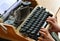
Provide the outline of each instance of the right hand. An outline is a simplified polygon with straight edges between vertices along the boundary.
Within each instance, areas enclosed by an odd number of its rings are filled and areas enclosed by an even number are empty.
[[[41,28],[43,29],[39,29],[41,30],[39,31],[41,35],[40,36],[38,39],[40,40],[38,41],[55,41],[51,35],[50,34],[48,30],[44,28]]]
[[[51,25],[51,29],[48,29],[52,32],[60,32],[60,28],[57,23],[57,20],[55,18],[49,17],[49,19],[48,17],[46,21]]]

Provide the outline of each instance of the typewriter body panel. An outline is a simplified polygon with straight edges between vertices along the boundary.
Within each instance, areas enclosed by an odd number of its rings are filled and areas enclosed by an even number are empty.
[[[1,25],[0,26],[0,37],[6,39],[14,41],[29,41],[20,34],[19,36],[14,26],[6,24],[0,23],[1,24],[5,27],[7,28],[7,30],[3,29]]]

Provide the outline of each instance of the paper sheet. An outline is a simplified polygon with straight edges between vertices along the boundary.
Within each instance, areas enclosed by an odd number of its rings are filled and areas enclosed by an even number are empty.
[[[5,11],[9,9],[16,1],[17,3],[17,0],[0,0],[0,14],[2,15],[4,12]]]

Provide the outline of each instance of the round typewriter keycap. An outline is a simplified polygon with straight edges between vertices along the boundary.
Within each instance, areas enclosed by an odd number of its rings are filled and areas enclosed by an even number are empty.
[[[21,32],[25,32],[27,30],[25,29],[20,29]]]
[[[32,31],[31,34],[34,34],[36,32]]]
[[[26,25],[28,27],[31,25]]]
[[[34,15],[37,16],[39,15],[38,12]]]
[[[40,26],[36,26],[36,30],[38,27]]]
[[[31,27],[32,30],[34,27]]]
[[[31,27],[29,30],[32,31]]]
[[[39,28],[34,28],[36,30]]]
[[[32,25],[32,27],[35,27],[35,25]]]
[[[27,29],[30,27],[25,27]]]
[[[31,25],[31,23],[28,23],[28,25]]]
[[[28,30],[25,32],[30,33],[30,31]]]
[[[40,7],[39,7],[35,10],[40,10]]]
[[[34,29],[33,31],[35,34],[36,30],[36,29]]]

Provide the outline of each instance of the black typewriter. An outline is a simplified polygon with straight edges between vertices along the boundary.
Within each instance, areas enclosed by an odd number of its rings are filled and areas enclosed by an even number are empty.
[[[48,24],[46,21],[46,20],[49,16],[52,17],[53,15],[49,12],[48,12],[46,8],[37,6],[27,17],[24,22],[20,25],[20,32],[24,35],[26,35],[31,38],[37,40],[40,35],[39,31],[43,25],[45,28]]]

